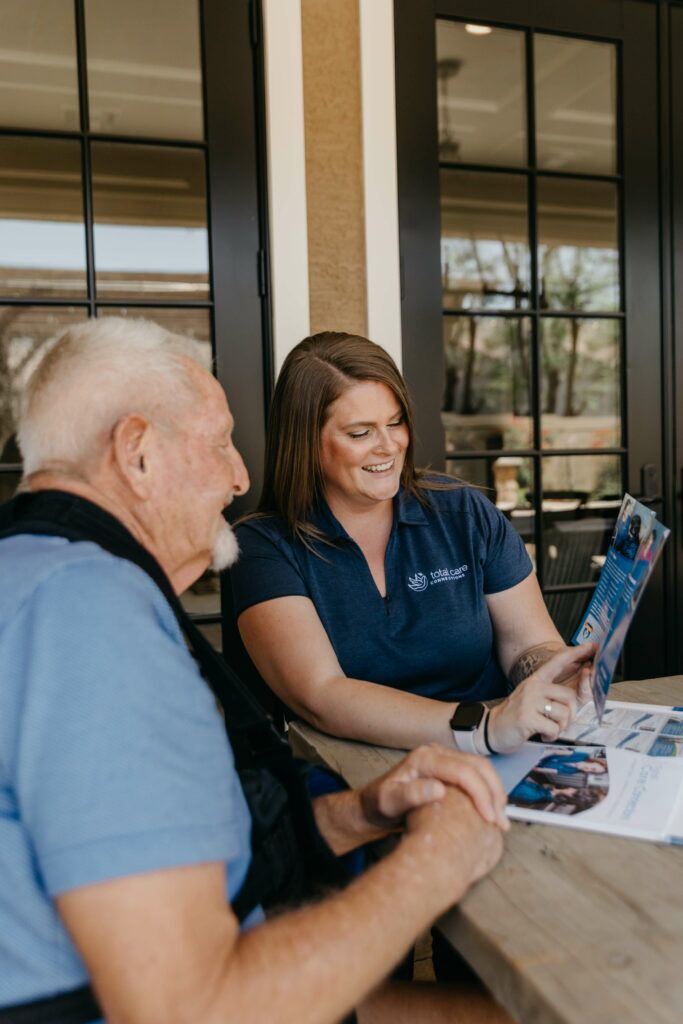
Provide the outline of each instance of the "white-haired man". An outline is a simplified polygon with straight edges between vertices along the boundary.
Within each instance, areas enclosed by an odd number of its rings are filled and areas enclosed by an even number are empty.
[[[230,904],[247,872],[250,858],[249,815],[220,716],[161,590],[141,568],[93,543],[19,532],[0,540],[0,895],[0,1021],[95,1020],[69,1005],[70,994],[91,980],[104,1019],[128,1024],[258,1022],[334,1022],[358,1007],[359,1021],[412,1021],[449,1019],[457,1006],[469,1022],[507,1020],[485,995],[403,991],[377,987],[420,932],[497,862],[502,844],[504,793],[486,760],[433,747],[418,750],[388,776],[362,791],[331,795],[314,802],[318,828],[338,854],[402,826],[405,834],[394,852],[339,893],[265,922],[257,908],[241,928]],[[232,419],[222,388],[196,360],[190,343],[146,323],[104,319],[73,328],[51,346],[26,385],[18,433],[26,468],[20,496],[0,511],[0,532],[22,503],[55,493],[76,509],[92,510],[153,557],[178,595],[211,564],[222,569],[237,556],[233,535],[221,515],[234,496],[248,490],[248,474],[232,440]]]

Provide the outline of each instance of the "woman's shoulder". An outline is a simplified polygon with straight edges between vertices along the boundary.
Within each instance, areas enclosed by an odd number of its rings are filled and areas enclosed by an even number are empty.
[[[276,513],[253,513],[240,520],[234,528],[241,549],[245,550],[255,546],[261,548],[265,543],[279,547],[291,545],[293,539],[291,531],[284,517]]]
[[[475,516],[479,517],[483,514],[488,517],[497,513],[495,502],[495,491],[472,486],[451,476],[429,472],[421,477],[421,494],[436,513],[445,513]]]

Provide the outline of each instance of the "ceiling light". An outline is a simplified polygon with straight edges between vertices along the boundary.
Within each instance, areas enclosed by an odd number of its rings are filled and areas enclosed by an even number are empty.
[[[469,33],[475,35],[489,35],[492,31],[492,27],[485,25],[469,23],[465,25],[465,30]]]

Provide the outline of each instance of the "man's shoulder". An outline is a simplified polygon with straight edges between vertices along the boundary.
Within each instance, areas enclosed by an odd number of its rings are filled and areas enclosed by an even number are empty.
[[[112,555],[92,542],[71,542],[59,537],[19,535],[0,540],[0,623],[7,622],[39,592],[49,589],[56,598],[62,598],[64,611],[69,612],[69,594],[90,595],[94,601],[105,598],[109,605],[119,594],[122,600],[133,600],[136,595],[143,600],[155,603],[157,594],[161,603],[165,603],[161,594],[143,571],[133,564]]]

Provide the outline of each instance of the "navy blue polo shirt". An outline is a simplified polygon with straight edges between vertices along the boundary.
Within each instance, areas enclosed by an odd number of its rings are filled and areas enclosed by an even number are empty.
[[[401,491],[394,500],[394,520],[385,557],[387,596],[381,597],[362,552],[323,502],[311,518],[333,543],[313,543],[314,552],[293,537],[285,521],[277,515],[249,520],[236,528],[242,555],[231,571],[236,616],[257,603],[285,596],[305,596],[313,602],[345,675],[444,700],[484,699],[504,695],[508,687],[493,650],[493,628],[484,596],[512,588],[527,577],[533,568],[521,538],[500,511],[478,490],[463,486],[443,491],[425,491],[429,508]]]

